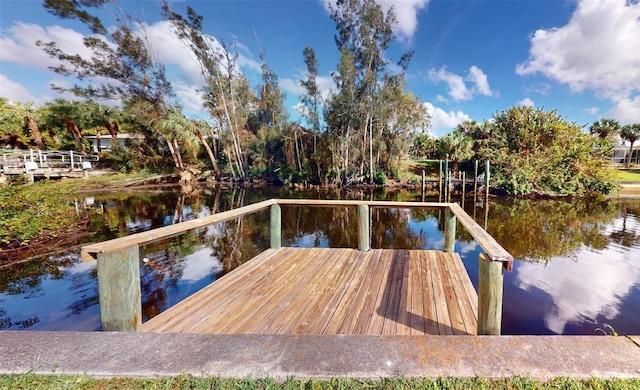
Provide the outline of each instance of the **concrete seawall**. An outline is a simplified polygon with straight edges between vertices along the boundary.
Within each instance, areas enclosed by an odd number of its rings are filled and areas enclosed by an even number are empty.
[[[374,378],[399,376],[436,378],[441,376],[497,378],[523,376],[541,380],[557,377],[585,378],[594,377],[640,378],[640,336],[357,336],[353,335],[319,336],[227,335],[91,332],[0,331],[0,373],[83,374],[95,377],[135,377],[144,378],[174,376],[182,373],[226,377],[270,377],[283,380],[288,377],[321,379],[333,377]]]

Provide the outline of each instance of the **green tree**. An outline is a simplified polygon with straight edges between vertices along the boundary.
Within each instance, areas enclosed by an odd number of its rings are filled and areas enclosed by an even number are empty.
[[[92,52],[91,58],[83,58],[75,54],[64,53],[56,42],[35,42],[50,56],[60,61],[60,65],[51,68],[54,72],[66,76],[73,76],[84,82],[70,88],[54,87],[60,91],[68,91],[85,100],[119,100],[139,124],[149,125],[159,120],[171,106],[170,100],[173,96],[172,87],[166,75],[164,66],[156,57],[144,31],[145,24],[123,13],[116,1],[108,0],[44,0],[44,6],[48,12],[62,19],[73,19],[85,24],[94,34],[83,39],[84,46]],[[96,15],[113,15],[115,26],[106,28],[102,20]],[[173,146],[167,143],[168,150],[172,153],[174,161],[178,160]],[[118,131],[111,126],[110,131],[113,137]],[[70,122],[67,127],[77,136]]]
[[[629,142],[630,144],[629,152],[626,164],[626,167],[629,168],[630,167],[631,159],[633,155],[633,150],[634,144],[640,137],[640,123],[636,123],[632,124],[629,124],[622,127],[619,133],[621,138]]]
[[[607,166],[607,161],[611,148],[601,148],[598,140],[582,132],[580,126],[568,122],[554,111],[546,111],[529,107],[513,107],[505,111],[495,114],[492,123],[485,125],[490,127],[483,130],[484,135],[478,157],[492,162],[494,185],[508,193],[517,195],[534,194],[558,196],[581,195],[592,193],[609,194],[616,186],[612,173]]]
[[[418,98],[405,92],[404,76],[412,56],[411,52],[402,55],[398,63],[401,71],[394,76],[389,72],[388,61],[385,57],[390,45],[397,22],[393,7],[385,12],[374,0],[340,0],[330,6],[330,14],[336,25],[337,33],[335,40],[341,55],[337,71],[332,75],[337,89],[326,102],[325,115],[332,151],[332,169],[343,184],[364,180],[367,174],[371,184],[374,174],[374,166],[392,173],[396,170],[398,151],[406,154],[411,136],[409,131],[423,126],[428,118]]]
[[[601,140],[612,140],[618,133],[620,129],[620,124],[616,121],[612,119],[603,118],[594,122],[590,127],[590,134],[598,136]]]
[[[432,137],[426,133],[417,133],[413,135],[412,145],[410,151],[410,155],[415,159],[430,159],[437,158],[437,153],[438,151],[436,139]]]
[[[472,159],[475,155],[474,150],[474,140],[460,131],[456,131],[439,138],[438,143],[441,156],[449,159],[453,161],[452,169],[457,172],[459,169],[459,164]]]

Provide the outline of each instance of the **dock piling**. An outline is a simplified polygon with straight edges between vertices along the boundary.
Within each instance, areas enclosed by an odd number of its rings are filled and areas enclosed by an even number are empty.
[[[270,206],[270,248],[276,249],[281,248],[282,243],[281,234],[281,208],[278,204],[274,204]]]
[[[99,294],[99,301],[102,331],[140,332],[142,324],[142,314],[140,276],[139,249],[138,244],[124,249],[98,254],[97,267]]]
[[[444,220],[445,226],[445,236],[444,251],[447,252],[453,253],[455,245],[456,225],[456,217],[449,208],[446,208],[444,214],[445,222]]]
[[[357,206],[358,220],[358,249],[361,251],[368,251],[370,248],[370,226],[369,205],[362,204]]]
[[[502,309],[503,287],[503,262],[499,261],[492,261],[485,253],[481,253],[479,257],[478,303],[478,335],[501,335],[501,329]]]

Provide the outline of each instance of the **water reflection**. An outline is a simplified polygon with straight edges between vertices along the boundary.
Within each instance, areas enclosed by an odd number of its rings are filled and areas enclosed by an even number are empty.
[[[491,202],[487,222],[488,232],[517,258],[514,272],[505,274],[503,329],[504,334],[596,334],[595,328],[607,322],[622,334],[640,334],[640,202],[539,201],[502,199]],[[143,321],[151,318],[247,261],[268,246],[268,211],[251,215],[198,229],[171,239],[141,247],[141,281],[143,300]],[[96,330],[100,327],[95,262],[81,262],[76,250],[0,269],[0,329]],[[101,241],[209,215],[273,197],[291,198],[393,200],[420,201],[420,194],[408,191],[289,190],[281,188],[250,190],[230,189],[200,189],[187,194],[176,191],[90,194],[92,201],[84,205],[93,211],[90,222],[91,241]],[[357,247],[356,208],[324,208],[282,206],[283,244],[287,246],[318,247]],[[373,248],[409,248],[442,249],[444,245],[442,212],[435,210],[384,209],[373,208],[372,212],[371,243]],[[477,285],[477,259],[481,249],[463,228],[456,231],[456,252],[460,253],[472,281]],[[467,200],[463,206],[483,226],[486,210],[484,204]]]

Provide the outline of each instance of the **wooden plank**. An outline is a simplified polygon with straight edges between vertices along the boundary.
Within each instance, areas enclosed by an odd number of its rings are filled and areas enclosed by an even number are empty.
[[[350,285],[366,254],[366,252],[359,251],[351,249],[344,249],[345,253],[350,255],[348,260],[344,265],[340,282],[333,288],[329,290],[330,295],[321,311],[316,311],[317,317],[314,324],[309,327],[309,334],[327,334],[327,328],[336,314],[336,309],[343,298],[346,291]]]
[[[265,271],[263,264],[283,250],[268,249],[249,261],[246,262],[228,274],[206,287],[193,294],[164,312],[144,323],[143,328],[144,331],[165,331],[171,327],[178,328],[192,323],[192,318],[184,313],[191,313],[203,310],[211,304],[216,304],[215,297],[223,297],[228,295],[223,293],[227,287],[236,286],[241,279],[253,277],[258,274],[263,274]]]
[[[233,294],[227,294],[228,304],[222,306],[215,318],[193,329],[197,332],[205,332],[209,329],[214,329],[218,333],[253,333],[252,329],[267,326],[271,318],[266,315],[277,306],[277,301],[289,291],[302,278],[307,276],[306,272],[311,272],[311,267],[305,267],[304,263],[307,259],[302,251],[290,250],[279,255],[287,254],[278,264],[287,264],[284,268],[276,267],[273,272],[266,275],[257,283],[244,282],[249,287],[241,291],[233,290]],[[275,299],[276,304],[269,304]],[[254,332],[261,333],[261,329]]]
[[[382,335],[392,335],[396,334],[397,326],[397,322],[399,310],[401,294],[400,288],[403,278],[405,262],[399,251],[393,251],[393,258],[389,272],[389,278],[386,285],[387,293],[386,306],[384,323],[382,331]]]
[[[421,251],[411,250],[409,253],[409,259],[410,267],[409,269],[412,289],[410,295],[409,317],[410,333],[412,335],[422,335],[427,333],[424,300],[426,293],[423,282],[422,258],[420,255]]]
[[[513,260],[513,256],[506,251],[502,246],[479,225],[456,203],[450,203],[449,208],[458,219],[458,220],[467,231],[473,236],[476,241],[487,254],[492,261],[498,261],[511,263]]]
[[[451,266],[452,271],[450,275],[453,283],[463,318],[467,334],[476,335],[477,333],[477,295],[469,278],[461,258],[457,253],[452,255],[453,259]]]
[[[379,292],[385,288],[383,283],[384,277],[387,273],[390,260],[390,251],[379,249],[374,251],[376,252],[377,261],[373,270],[373,274],[371,278],[369,286],[364,297],[362,306],[355,325],[353,329],[353,334],[371,334],[368,330],[371,323],[377,317],[382,319],[383,317],[378,314],[376,310],[376,302]],[[381,324],[380,328],[382,328],[382,321]],[[372,333],[376,334],[380,333]]]
[[[324,249],[323,253],[326,264],[326,272],[323,273],[320,278],[315,278],[310,295],[305,299],[300,301],[300,305],[296,312],[299,318],[296,322],[292,321],[280,329],[280,333],[285,334],[309,334],[310,325],[316,320],[318,312],[324,308],[326,302],[331,294],[331,290],[340,279],[345,266],[350,261],[350,256],[346,255],[346,250],[340,250],[338,253],[331,250]]]
[[[381,282],[375,302],[375,312],[370,321],[366,334],[375,335],[381,335],[383,331],[386,311],[386,306],[390,292],[388,285],[390,282],[390,272],[394,256],[394,251],[390,250],[384,250],[380,260],[384,262],[384,269],[382,275]]]
[[[399,305],[398,308],[398,312],[396,328],[396,334],[401,335],[410,335],[411,333],[410,320],[409,313],[412,290],[410,283],[410,259],[408,250],[399,250],[398,253],[402,260],[403,270],[401,282],[401,285],[395,288],[399,291],[398,300]]]
[[[421,276],[423,287],[423,302],[424,308],[425,330],[426,334],[434,335],[439,334],[439,329],[437,321],[437,316],[435,308],[435,300],[433,284],[433,274],[431,270],[431,263],[434,261],[431,255],[432,251],[420,251],[421,264],[422,268],[421,272]]]
[[[358,288],[346,312],[346,315],[340,327],[337,332],[339,334],[354,334],[357,322],[361,316],[366,317],[371,317],[363,309],[364,306],[372,288],[372,283],[375,278],[375,272],[379,270],[377,266],[380,262],[380,258],[383,253],[379,250],[375,250],[373,251],[369,251],[363,260],[363,266],[366,268],[365,273],[362,279],[358,284]]]
[[[356,256],[359,260],[355,271],[352,275],[351,279],[346,281],[344,288],[342,292],[342,297],[336,306],[332,316],[323,334],[337,334],[347,313],[347,311],[363,277],[367,269],[367,258],[368,252],[358,251]]]
[[[329,303],[338,289],[343,283],[350,270],[352,271],[355,258],[351,249],[332,249],[330,255],[330,260],[333,264],[333,269],[326,277],[324,286],[319,286],[316,297],[307,306],[307,310],[301,313],[305,320],[299,322],[292,334],[322,334],[326,326],[330,319],[329,312]],[[335,259],[343,259],[343,261],[339,261]]]
[[[455,292],[455,288],[450,274],[451,274],[450,264],[453,259],[446,253],[438,253],[437,256],[438,260],[436,263],[440,270],[442,281],[443,290],[445,295],[447,311],[449,316],[451,327],[454,335],[460,335],[467,334],[464,321],[462,317],[461,309]]]
[[[309,270],[299,275],[298,283],[291,283],[288,287],[287,292],[276,300],[272,301],[273,308],[269,314],[270,318],[265,321],[263,331],[256,327],[253,331],[269,334],[283,334],[288,326],[295,327],[299,322],[301,318],[300,313],[305,305],[310,302],[308,297],[312,296],[313,290],[332,268],[330,261],[342,262],[343,258],[338,258],[333,260],[329,260],[330,251],[313,248],[304,256],[305,268]]]
[[[88,261],[96,259],[97,254],[116,251],[135,245],[139,245],[151,243],[158,240],[172,237],[187,231],[235,218],[267,208],[276,203],[276,201],[272,199],[239,208],[184,222],[173,225],[134,234],[128,236],[89,245],[82,247],[81,256],[84,261]]]
[[[274,201],[281,205],[301,205],[317,207],[357,206],[362,205],[368,205],[369,207],[392,208],[429,208],[442,209],[446,208],[450,204],[435,202],[407,202],[385,201],[369,201],[347,200],[331,200],[299,199],[275,199]]]
[[[430,268],[432,275],[432,285],[434,297],[435,319],[437,327],[437,334],[444,335],[452,335],[453,331],[451,327],[451,323],[448,312],[445,292],[443,286],[443,282],[438,263],[439,259],[435,253],[430,252]]]

